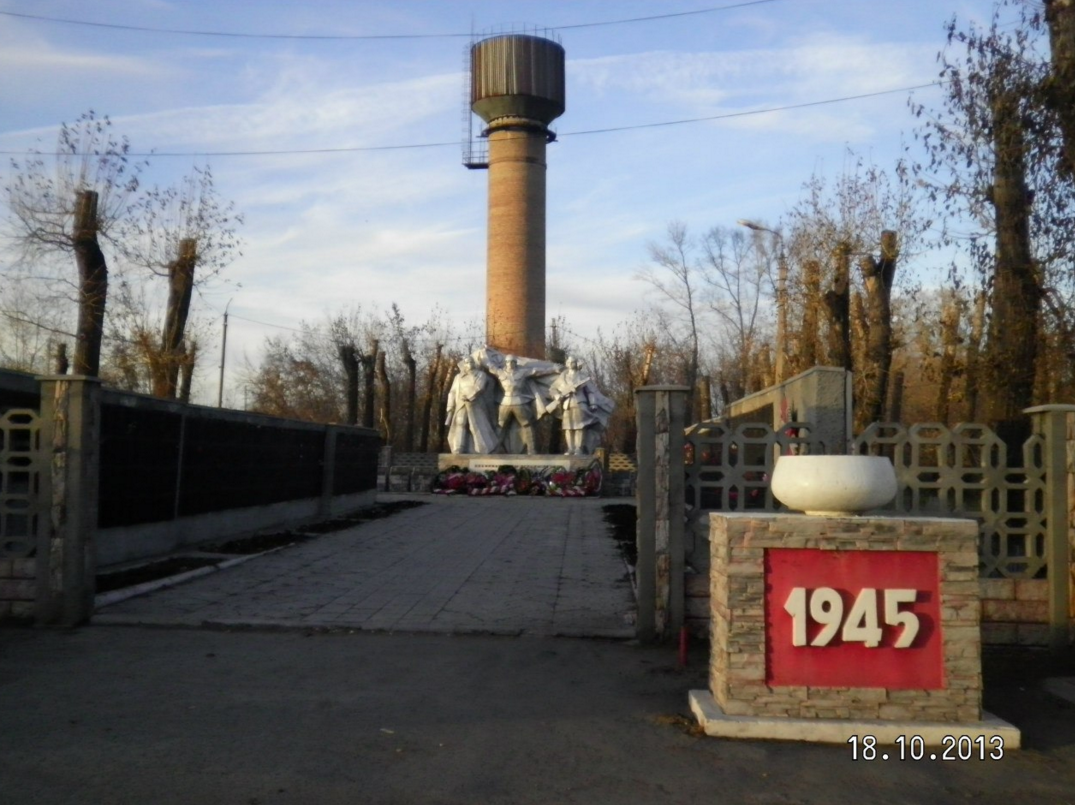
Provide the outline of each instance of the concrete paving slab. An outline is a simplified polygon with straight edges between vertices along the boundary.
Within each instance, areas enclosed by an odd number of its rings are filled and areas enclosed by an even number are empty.
[[[375,631],[559,635],[632,638],[634,604],[627,571],[601,511],[608,501],[598,499],[520,498],[460,498],[426,495],[419,498],[428,504],[259,556],[212,573],[199,574],[171,587],[145,590],[138,597],[101,599],[95,622],[102,624],[236,625],[243,622],[300,628],[312,625]]]

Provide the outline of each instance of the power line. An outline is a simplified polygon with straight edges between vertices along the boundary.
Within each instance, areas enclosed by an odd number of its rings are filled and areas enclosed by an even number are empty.
[[[129,157],[176,157],[180,158],[203,157],[287,156],[292,155],[311,155],[324,154],[433,148],[450,146],[459,148],[459,140],[448,142],[375,146],[364,146],[306,149],[282,149],[235,151],[163,152],[153,151],[124,153]],[[0,150],[1,155],[42,155],[39,151]],[[55,156],[94,156],[94,154],[84,153],[55,152],[44,155]]]
[[[605,128],[563,133],[557,136],[573,136],[623,131],[694,123],[726,119],[799,109],[863,99],[902,92],[941,86],[949,82],[943,81],[935,81],[924,84],[891,89],[831,99],[794,104],[760,110],[752,110],[695,118]]]
[[[241,320],[245,322],[252,323],[260,325],[289,331],[299,333],[305,332],[304,329],[256,320],[233,313],[229,313],[229,318]]]
[[[847,102],[898,93],[943,86],[947,81],[934,81],[928,83],[815,101],[701,117],[559,133],[557,137],[568,137],[681,125],[773,113]],[[129,152],[128,157],[226,157],[307,155],[366,152],[447,147],[459,147],[459,141],[445,142],[374,146],[363,146],[309,149],[280,149],[237,151],[165,152]],[[0,150],[0,154],[13,156],[40,155],[39,151]],[[50,154],[54,156],[73,156],[65,152]]]
[[[359,41],[429,39],[473,38],[475,33],[391,34],[289,34],[181,29],[96,22],[91,21],[7,11],[0,11],[0,15],[49,23],[146,33],[227,38],[283,40],[330,41]],[[781,1],[777,0],[749,0],[739,3],[681,12],[676,12],[639,17],[555,26],[548,26],[546,30],[567,30],[646,22],[712,13]]]

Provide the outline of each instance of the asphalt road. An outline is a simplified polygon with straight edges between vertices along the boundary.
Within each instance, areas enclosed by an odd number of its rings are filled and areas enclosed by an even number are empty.
[[[642,648],[622,642],[571,638],[422,635],[303,630],[269,631],[91,626],[70,631],[0,630],[0,803],[103,805],[346,803],[849,803],[1075,803],[1075,706],[1045,692],[1037,678],[1056,671],[1023,653],[987,662],[987,706],[1023,729],[1026,748],[996,761],[852,761],[849,747],[713,739],[698,735],[688,717],[687,690],[705,686],[706,647],[697,645],[686,670],[678,669],[672,648]]]

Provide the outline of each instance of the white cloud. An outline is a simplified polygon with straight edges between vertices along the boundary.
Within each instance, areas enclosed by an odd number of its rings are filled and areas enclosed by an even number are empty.
[[[572,61],[573,83],[583,90],[602,97],[638,93],[653,102],[690,109],[701,114],[721,108],[728,111],[748,105],[778,105],[876,91],[932,79],[932,58],[937,49],[932,45],[870,42],[859,36],[837,36],[825,34],[807,38],[794,47],[698,53],[659,51]]]

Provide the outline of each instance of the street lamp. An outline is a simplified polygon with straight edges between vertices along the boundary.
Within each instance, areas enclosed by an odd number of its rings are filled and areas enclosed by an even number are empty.
[[[783,238],[780,232],[748,220],[741,219],[736,222],[742,226],[757,232],[767,232],[774,236],[778,245],[778,273],[776,287],[777,319],[776,342],[775,349],[774,384],[779,384],[783,382],[786,372],[787,297],[787,286],[788,270]]]
[[[218,408],[222,407],[226,350],[226,345],[228,322],[228,310],[234,297],[226,304],[223,316],[222,347],[221,352],[220,368],[218,390]]]

